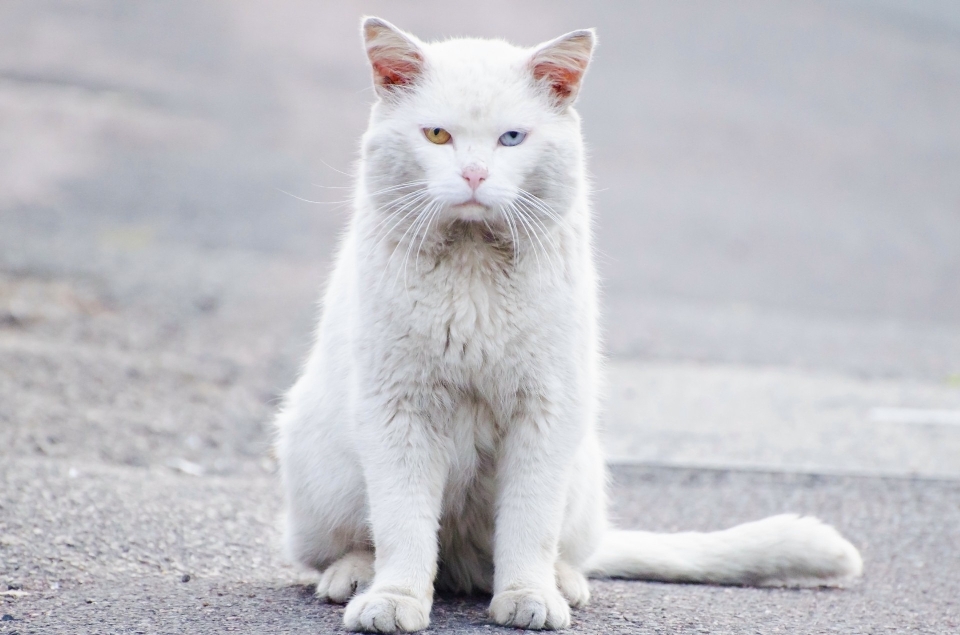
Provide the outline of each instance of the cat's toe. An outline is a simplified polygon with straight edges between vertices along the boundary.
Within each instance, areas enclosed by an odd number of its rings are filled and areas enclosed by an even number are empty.
[[[372,581],[374,573],[374,556],[372,552],[358,551],[349,553],[329,566],[323,573],[317,584],[316,596],[323,600],[336,603],[346,603],[356,592],[362,592]]]
[[[587,579],[584,575],[563,561],[558,561],[556,567],[556,577],[559,590],[572,608],[582,608],[588,604],[590,597],[590,591]]]
[[[393,592],[371,591],[354,597],[347,606],[344,616],[344,624],[347,629],[354,631],[386,633],[403,632],[412,632],[426,629],[429,625],[430,602],[413,596]]]
[[[567,628],[570,624],[570,612],[568,604],[557,589],[520,589],[500,592],[493,597],[489,610],[490,616],[497,624],[535,630],[545,629],[552,630]]]

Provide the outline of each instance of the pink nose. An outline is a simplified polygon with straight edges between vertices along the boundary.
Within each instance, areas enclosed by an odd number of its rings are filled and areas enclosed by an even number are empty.
[[[463,169],[462,175],[469,185],[471,189],[475,191],[488,176],[486,168],[476,165],[470,165]]]

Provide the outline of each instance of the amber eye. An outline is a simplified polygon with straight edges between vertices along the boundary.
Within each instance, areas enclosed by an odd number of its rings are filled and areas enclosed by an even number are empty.
[[[445,130],[436,126],[435,128],[424,128],[423,131],[428,140],[435,144],[441,145],[448,143],[451,139],[451,135]]]

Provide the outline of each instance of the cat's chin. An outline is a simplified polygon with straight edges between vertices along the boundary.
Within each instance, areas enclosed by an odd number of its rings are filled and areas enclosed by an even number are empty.
[[[481,203],[473,200],[450,206],[450,213],[458,219],[465,221],[478,221],[489,220],[492,215],[491,208]]]

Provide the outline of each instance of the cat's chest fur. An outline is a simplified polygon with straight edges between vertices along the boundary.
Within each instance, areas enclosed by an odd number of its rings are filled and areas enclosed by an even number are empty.
[[[397,257],[386,270],[398,280],[394,286],[390,281],[381,286],[383,315],[378,321],[386,336],[383,340],[416,360],[433,375],[458,383],[469,383],[496,375],[524,373],[523,368],[543,351],[542,340],[564,317],[555,299],[564,294],[565,280],[554,271],[539,267],[530,254],[521,253],[501,236],[480,224],[454,223],[431,236],[432,241],[420,256],[404,263]]]
[[[452,228],[435,249],[431,269],[425,270],[418,284],[422,292],[413,310],[414,322],[426,327],[417,330],[424,343],[447,364],[473,366],[501,358],[505,346],[522,334],[523,326],[516,321],[521,302],[521,287],[525,286],[518,265],[517,255],[511,247],[506,247],[493,238],[475,228]]]

